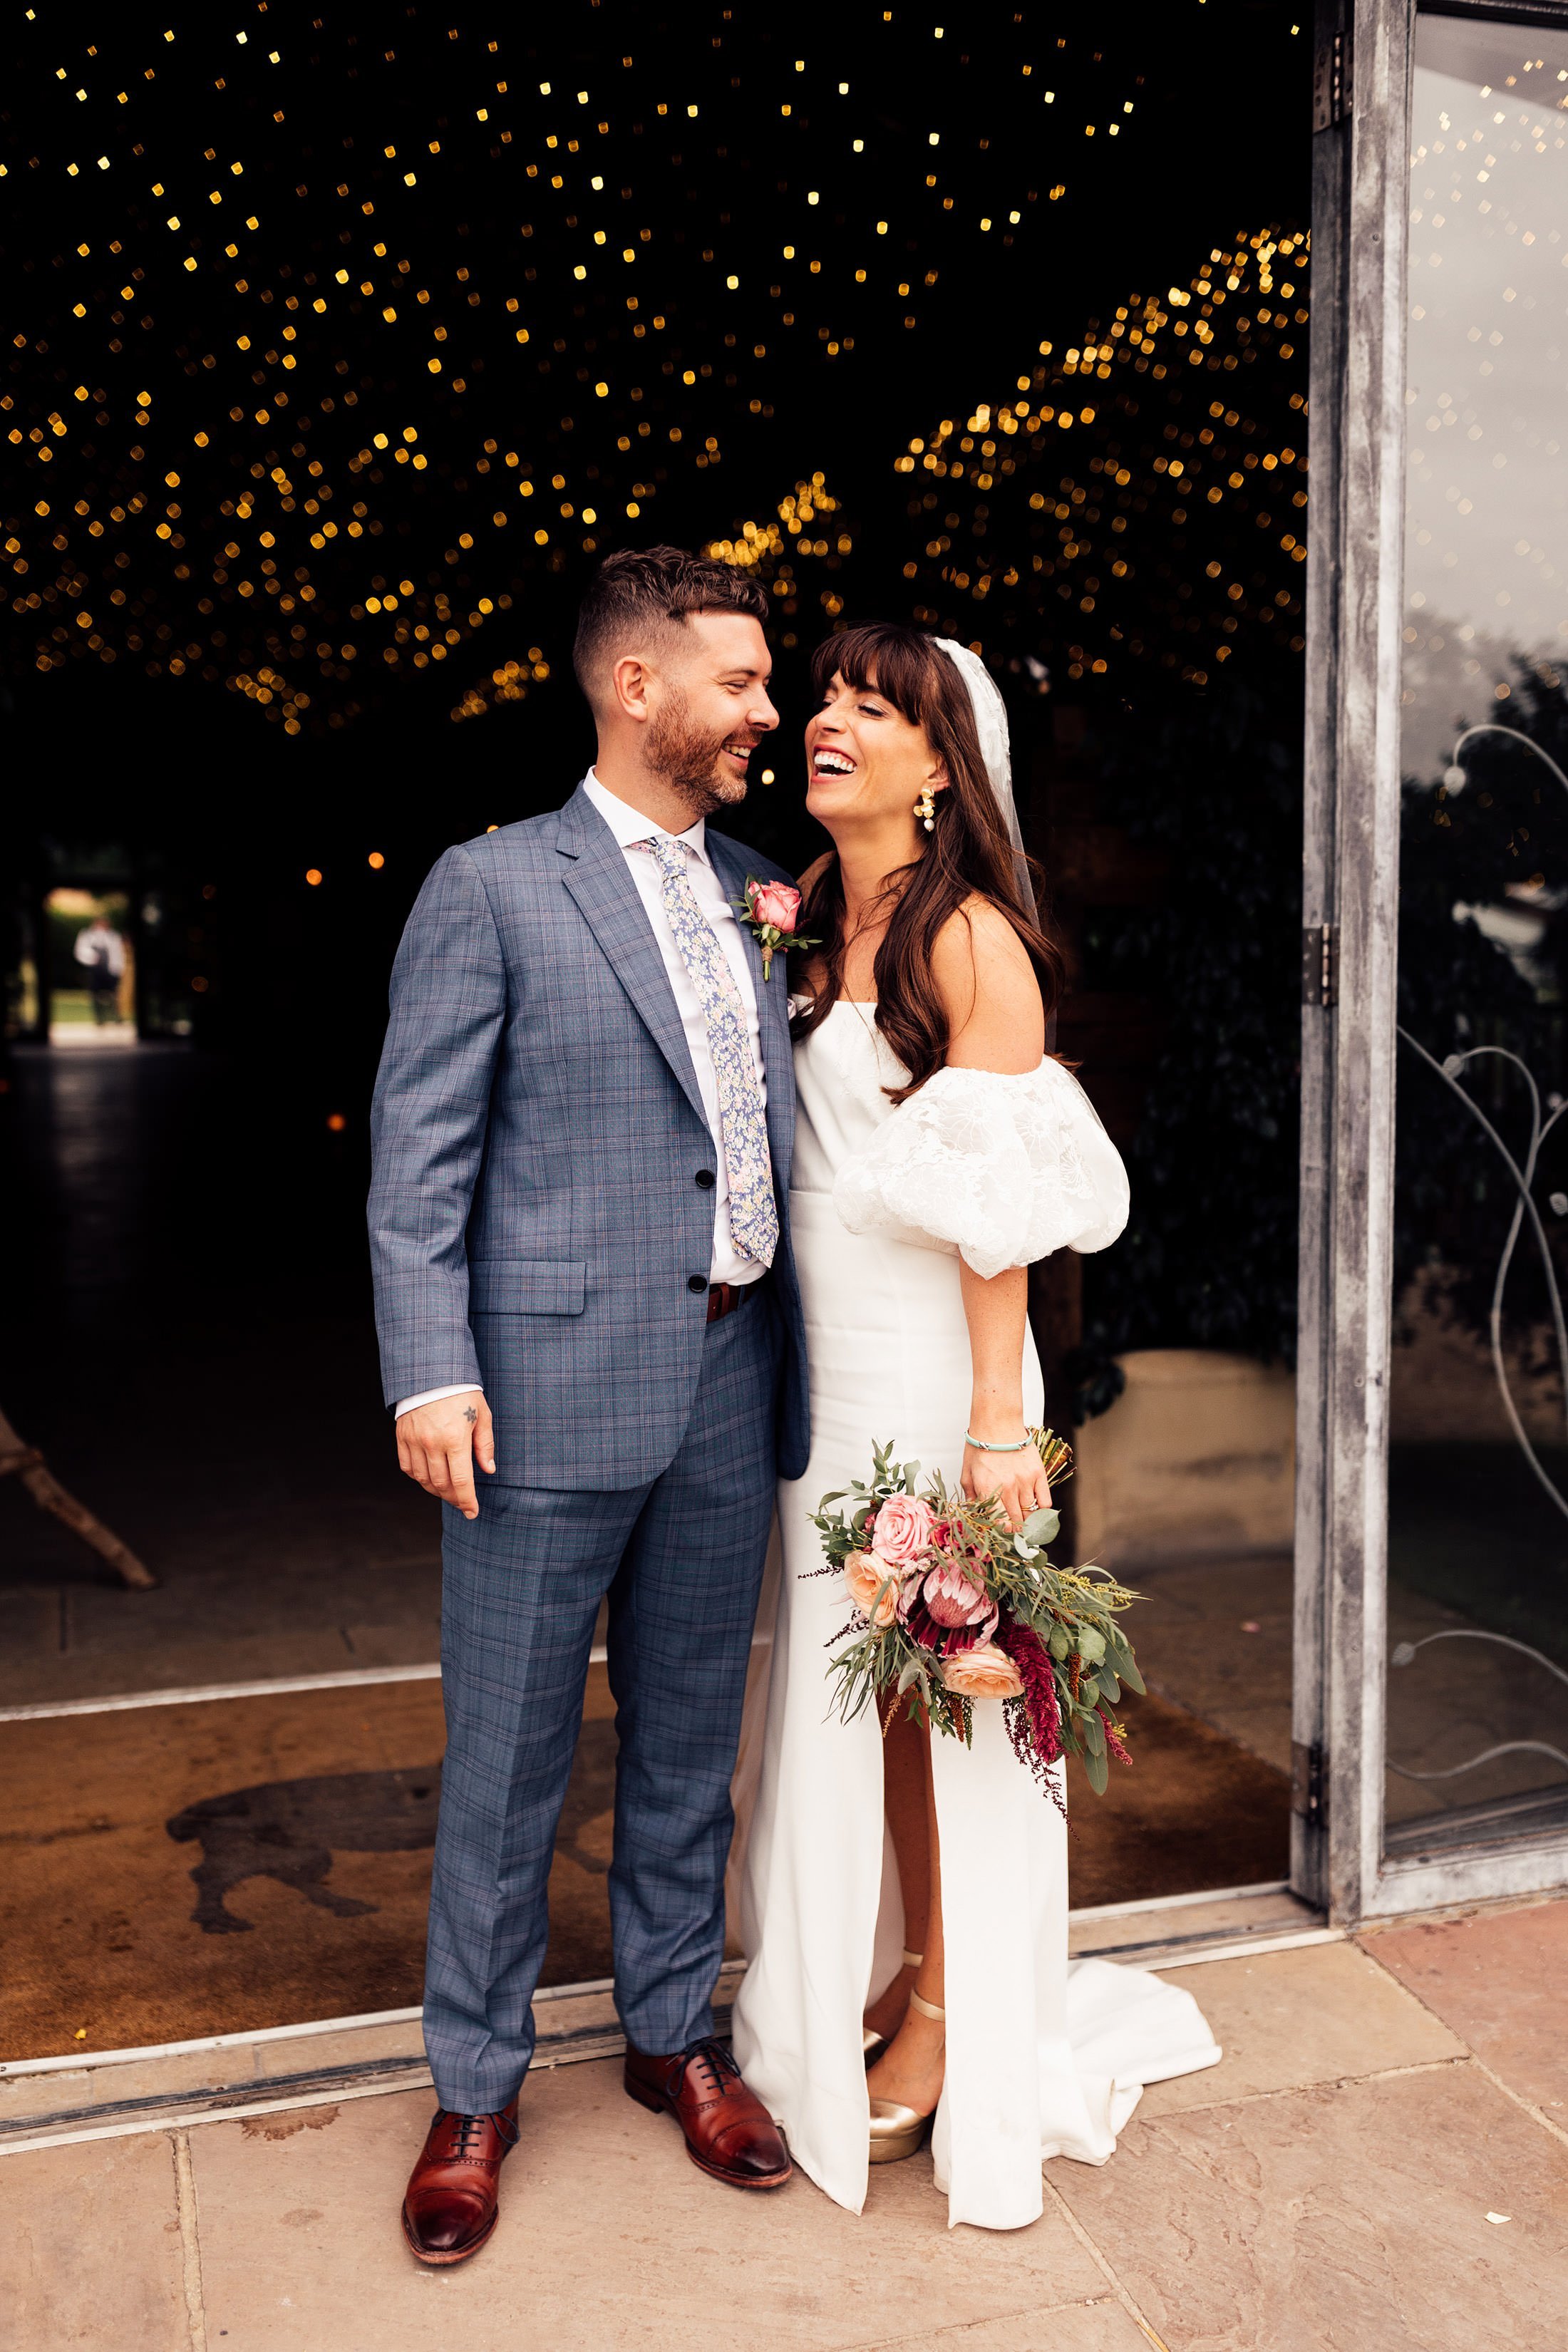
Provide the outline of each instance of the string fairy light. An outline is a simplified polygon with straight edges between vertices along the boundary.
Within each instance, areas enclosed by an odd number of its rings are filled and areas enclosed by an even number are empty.
[[[912,426],[889,396],[926,338],[948,333],[959,289],[1016,262],[1038,283],[1058,206],[1082,179],[1133,164],[1143,73],[1079,37],[1037,40],[1025,23],[943,30],[939,82],[915,70],[919,119],[900,132],[866,101],[890,68],[910,69],[891,10],[826,57],[781,58],[723,9],[717,34],[642,56],[639,18],[606,4],[590,66],[574,73],[504,26],[452,26],[419,5],[392,20],[304,25],[258,4],[239,34],[202,19],[173,38],[133,21],[89,44],[31,19],[0,174],[25,179],[40,242],[21,281],[0,421],[13,460],[0,530],[20,658],[47,676],[85,659],[225,690],[287,737],[340,730],[391,698],[426,693],[458,722],[524,699],[562,672],[561,585],[626,538],[698,537],[772,583],[788,645],[811,611],[840,620],[857,572],[889,539],[826,489],[824,417],[874,395],[895,452]],[[1198,382],[1268,362],[1271,385],[1300,344],[1300,247],[1255,236],[1224,258],[1225,277],[1139,302],[996,402],[923,433],[900,458],[913,530],[901,571],[914,612],[1053,633],[1070,605],[1090,673],[1138,608],[1143,646],[1157,635],[1143,551],[1157,520],[1236,523],[1249,499],[1262,417],[1188,430]],[[720,522],[737,466],[751,478],[787,434],[797,452],[766,518]],[[1205,674],[1263,607],[1251,577],[1180,666]],[[1126,528],[1088,519],[1112,458]],[[1152,385],[1181,382],[1181,422],[1155,429]],[[1268,300],[1279,256],[1291,259],[1295,292]],[[1117,409],[1134,376],[1144,378],[1138,426]],[[1085,159],[1084,123],[1126,134]],[[1194,634],[1169,597],[1168,646]],[[1221,444],[1247,488],[1226,488]]]

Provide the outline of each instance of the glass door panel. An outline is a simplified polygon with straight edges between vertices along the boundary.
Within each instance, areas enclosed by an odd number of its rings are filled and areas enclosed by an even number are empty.
[[[1568,32],[1436,16],[1417,19],[1412,89],[1402,698],[1402,803],[1394,1331],[1390,1398],[1388,1656],[1384,1849],[1391,1859],[1492,1844],[1568,1826]]]

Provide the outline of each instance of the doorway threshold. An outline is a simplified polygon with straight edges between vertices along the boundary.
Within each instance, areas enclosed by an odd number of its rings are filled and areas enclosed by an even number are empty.
[[[240,2119],[430,2086],[419,2010],[405,2010],[221,2035],[155,2047],[0,2063],[0,2156],[46,2146],[121,2137],[153,2129]],[[533,2066],[540,2069],[622,2055],[625,2046],[609,1979],[542,1989],[535,1996],[538,2039]],[[743,1963],[726,1961],[714,1991],[715,2026],[725,2033]]]
[[[1072,1959],[1105,1958],[1149,1969],[1161,1969],[1340,1939],[1344,1931],[1326,1926],[1323,1914],[1292,1893],[1287,1881],[1275,1881],[1226,1889],[1204,1890],[1068,1912],[1068,1953]]]
[[[216,2035],[141,2048],[0,2063],[0,2154],[247,2117],[430,2087],[417,2008]],[[1166,1969],[1342,1938],[1280,1882],[1088,1908],[1068,1916],[1069,1956]],[[536,1996],[539,2036],[534,2065],[540,2069],[620,2056],[625,2047],[609,1979],[542,1989]],[[717,2030],[725,2032],[744,1963],[732,1959],[721,1970],[714,2000]]]

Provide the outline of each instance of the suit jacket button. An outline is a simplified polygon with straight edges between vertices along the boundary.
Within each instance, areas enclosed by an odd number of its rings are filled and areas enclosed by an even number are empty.
[[[704,1168],[696,1171],[695,1181],[700,1188],[706,1190],[714,1188],[716,1181],[714,1171]]]
[[[706,1291],[709,1286],[707,1278],[699,1275],[693,1275],[689,1277],[688,1286],[689,1291],[694,1294],[700,1294]]]

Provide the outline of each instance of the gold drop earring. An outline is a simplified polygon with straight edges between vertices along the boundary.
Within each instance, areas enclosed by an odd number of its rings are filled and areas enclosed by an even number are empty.
[[[934,831],[934,802],[931,789],[929,784],[922,789],[921,795],[915,804],[913,813],[928,833]]]

